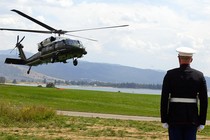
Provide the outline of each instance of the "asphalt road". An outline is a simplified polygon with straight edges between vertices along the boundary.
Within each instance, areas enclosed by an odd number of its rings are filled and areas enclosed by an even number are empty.
[[[96,113],[80,112],[66,111],[62,111],[58,110],[57,113],[58,115],[73,116],[89,117],[92,117],[97,118],[95,117],[102,118],[117,119],[125,120],[129,120],[144,121],[159,121],[160,123],[160,118],[158,117],[152,117],[138,116],[134,116],[122,115],[108,114]],[[210,125],[210,121],[209,119],[206,123],[206,125]]]
[[[155,117],[151,117],[135,116],[122,115],[108,114],[95,113],[81,112],[65,111],[57,111],[57,114],[61,115],[72,116],[77,116],[88,117],[92,117],[97,118],[95,117],[102,118],[116,119],[127,120],[131,120],[146,121],[160,121],[160,118]]]

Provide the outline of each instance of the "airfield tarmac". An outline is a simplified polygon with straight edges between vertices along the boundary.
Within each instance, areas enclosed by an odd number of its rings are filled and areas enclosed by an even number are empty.
[[[72,116],[89,117],[98,118],[116,119],[125,120],[129,120],[144,121],[156,121],[160,122],[160,118],[158,117],[152,117],[140,116],[136,116],[120,115],[110,114],[94,113],[82,112],[66,111],[57,110],[57,114],[59,115]],[[210,120],[207,120],[206,125],[210,125]]]

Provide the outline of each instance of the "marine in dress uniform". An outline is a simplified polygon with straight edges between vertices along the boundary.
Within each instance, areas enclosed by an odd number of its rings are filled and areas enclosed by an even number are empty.
[[[197,130],[203,130],[206,122],[207,109],[208,103],[208,99],[206,81],[204,77],[203,73],[190,67],[190,63],[192,62],[192,57],[195,52],[192,48],[181,47],[177,49],[180,67],[167,71],[163,81],[162,91],[161,96],[161,107],[160,111],[161,115],[161,121],[164,128],[168,128],[169,138],[171,140],[195,140],[196,136]]]

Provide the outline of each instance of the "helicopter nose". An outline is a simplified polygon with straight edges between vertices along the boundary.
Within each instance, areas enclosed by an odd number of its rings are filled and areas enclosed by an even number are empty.
[[[83,54],[86,55],[87,53],[86,49],[85,51],[84,49]]]

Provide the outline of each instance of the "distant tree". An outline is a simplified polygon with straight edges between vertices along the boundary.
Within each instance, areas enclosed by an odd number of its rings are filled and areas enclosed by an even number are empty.
[[[70,82],[69,81],[65,81],[66,86],[67,85],[70,85]]]
[[[4,77],[0,77],[0,83],[5,83],[6,82],[6,78]]]
[[[13,84],[17,84],[17,80],[15,78],[12,82]]]
[[[55,84],[53,83],[47,83],[46,86],[48,88],[55,88]]]
[[[42,87],[42,85],[38,85],[37,87]]]

